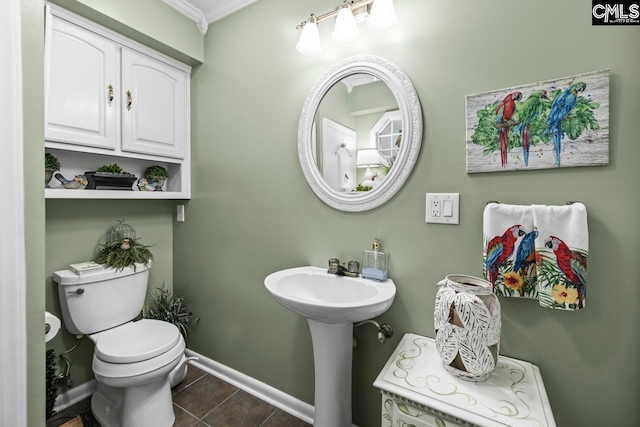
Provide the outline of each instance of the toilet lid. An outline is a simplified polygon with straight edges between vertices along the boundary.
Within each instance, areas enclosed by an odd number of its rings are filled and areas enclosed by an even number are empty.
[[[130,363],[144,361],[165,353],[177,345],[180,339],[180,332],[176,326],[167,322],[149,319],[144,319],[139,321],[128,323],[101,333],[96,342],[95,354],[100,360],[111,363]]]

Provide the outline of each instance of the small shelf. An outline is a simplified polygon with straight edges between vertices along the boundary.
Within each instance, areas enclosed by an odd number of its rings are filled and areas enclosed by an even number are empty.
[[[77,175],[82,175],[87,171],[94,171],[102,165],[116,163],[126,171],[133,174],[137,177],[142,177],[146,168],[152,165],[159,165],[165,167],[169,172],[170,176],[166,181],[162,191],[139,191],[135,183],[133,186],[134,190],[113,190],[65,189],[59,181],[54,177],[49,184],[51,188],[45,188],[45,199],[140,199],[144,200],[163,199],[190,199],[188,184],[189,180],[187,165],[176,159],[164,159],[164,161],[139,159],[90,153],[84,153],[79,151],[50,148],[47,144],[46,151],[57,157],[62,165],[60,173],[68,179],[72,179]]]
[[[87,190],[55,189],[49,188],[45,190],[45,199],[121,199],[125,200],[138,199],[190,199],[181,192],[163,191],[146,192],[144,191],[130,191],[108,190]]]

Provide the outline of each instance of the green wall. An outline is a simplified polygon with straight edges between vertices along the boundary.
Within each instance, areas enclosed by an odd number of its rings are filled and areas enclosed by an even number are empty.
[[[44,130],[44,106],[43,102],[44,82],[42,71],[44,64],[44,2],[40,0],[21,1],[22,75],[23,93],[24,195],[24,207],[26,262],[26,308],[27,400],[27,422],[29,426],[42,426],[45,415],[45,346],[44,340],[45,328],[43,320],[45,305],[45,295],[42,288],[45,278],[44,262],[45,258],[45,249],[44,245],[45,231],[44,171],[42,167]]]
[[[393,307],[379,319],[392,325],[397,334],[382,347],[370,326],[355,330],[359,345],[354,351],[354,421],[362,427],[379,426],[380,395],[371,385],[404,332],[433,336],[434,285],[448,273],[481,275],[482,211],[488,199],[517,204],[564,204],[569,200],[581,200],[588,208],[591,243],[588,305],[584,311],[572,313],[541,309],[535,301],[503,300],[502,354],[533,362],[540,367],[558,426],[640,425],[638,369],[640,307],[634,273],[640,251],[637,213],[640,208],[637,127],[640,86],[639,27],[592,27],[589,4],[579,0],[555,1],[462,0],[454,3],[431,0],[397,0],[398,25],[390,32],[373,34],[363,24],[358,42],[337,46],[330,41],[331,24],[319,25],[325,53],[317,57],[304,57],[295,51],[298,34],[293,27],[312,12],[323,13],[336,4],[318,0],[301,2],[262,0],[212,25],[205,37],[204,63],[192,77],[192,133],[193,198],[187,205],[185,223],[174,224],[174,280],[190,284],[195,312],[201,319],[189,347],[196,351],[306,401],[312,403],[314,382],[311,340],[306,320],[280,306],[264,288],[263,280],[270,272],[299,265],[326,265],[328,258],[355,259],[379,236],[391,255],[391,273],[399,291]],[[402,190],[386,205],[366,213],[343,213],[326,206],[310,191],[298,163],[296,143],[299,114],[309,90],[322,74],[340,60],[360,52],[381,55],[401,67],[413,81],[423,107],[424,144],[414,172]],[[599,167],[467,175],[465,171],[465,95],[606,68],[611,68],[611,164]],[[460,226],[425,224],[425,192],[461,192]]]
[[[372,83],[356,86],[349,95],[349,104],[350,110],[354,116],[358,116],[391,110],[398,108],[397,101],[388,86],[383,81],[378,81]]]

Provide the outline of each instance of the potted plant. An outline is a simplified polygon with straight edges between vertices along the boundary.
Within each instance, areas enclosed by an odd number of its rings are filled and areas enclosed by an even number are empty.
[[[144,175],[147,180],[149,184],[157,183],[155,186],[155,191],[161,191],[165,181],[169,176],[169,173],[167,169],[159,165],[152,165],[145,170]]]
[[[95,258],[94,262],[108,266],[120,271],[127,267],[132,266],[135,268],[135,263],[143,264],[147,267],[154,257],[148,248],[152,246],[142,245],[137,238],[124,238],[104,245]]]
[[[55,171],[59,171],[61,167],[60,163],[57,158],[53,155],[49,153],[45,153],[45,187],[49,189],[49,183],[51,180]]]
[[[186,341],[191,327],[191,326],[200,319],[194,317],[192,313],[187,309],[186,304],[187,297],[175,293],[165,289],[163,284],[163,287],[157,288],[154,294],[149,293],[143,312],[143,317],[147,319],[154,319],[168,322],[176,326]],[[182,381],[186,376],[188,363],[180,363],[181,368],[171,373],[169,379],[172,388]],[[184,354],[181,359],[187,359]]]
[[[382,168],[382,169],[384,176],[387,176],[390,172],[395,162],[396,158],[395,156],[391,155],[387,156],[383,156],[384,162]]]
[[[124,171],[121,167],[114,163],[111,165],[104,165],[97,169],[97,171],[85,172],[85,175],[88,181],[87,189],[125,190],[133,191],[132,186],[135,182],[137,178],[135,175]]]
[[[362,192],[369,191],[373,189],[373,187],[369,186],[365,186],[360,184],[356,186],[355,191]]]

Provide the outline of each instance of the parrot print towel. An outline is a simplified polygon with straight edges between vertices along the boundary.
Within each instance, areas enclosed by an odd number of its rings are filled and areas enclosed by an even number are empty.
[[[484,236],[483,267],[484,277],[493,284],[495,294],[512,297],[537,298],[543,307],[567,310],[575,310],[584,308],[586,295],[586,278],[588,247],[588,233],[586,207],[580,203],[564,206],[546,206],[540,205],[524,206],[490,203],[485,208],[483,219]]]
[[[537,298],[537,290],[535,272],[534,240],[537,232],[534,228],[533,211],[530,206],[525,206],[491,203],[485,207],[483,218],[484,250],[484,260],[483,271],[485,279],[492,283],[496,295],[530,298]]]
[[[538,257],[537,279],[540,305],[544,307],[568,310],[577,310],[585,307],[587,277],[588,235],[587,216],[586,207],[581,203],[575,203],[565,206],[550,206],[536,205],[532,206],[535,224],[541,232],[535,242],[535,246]]]

